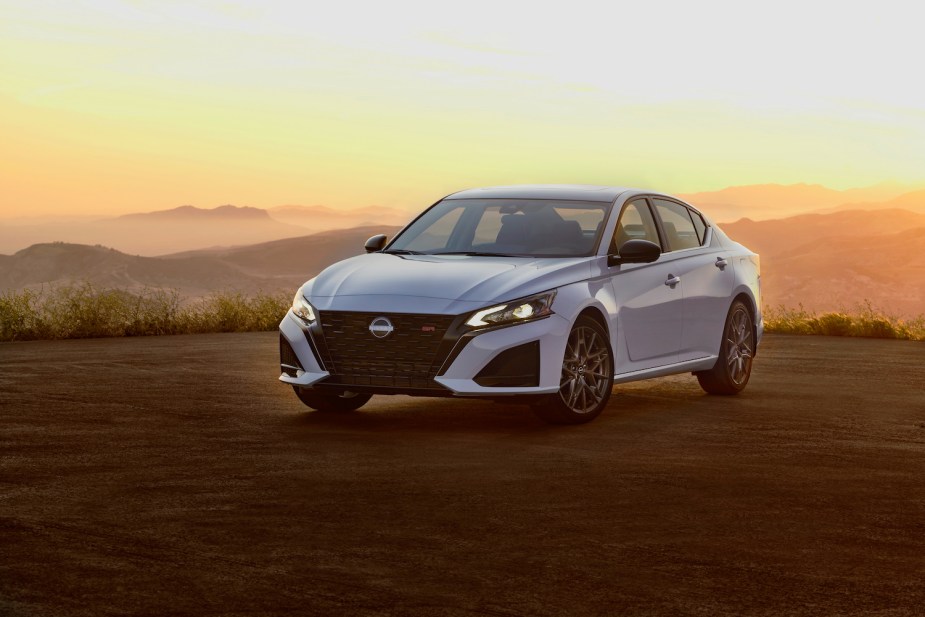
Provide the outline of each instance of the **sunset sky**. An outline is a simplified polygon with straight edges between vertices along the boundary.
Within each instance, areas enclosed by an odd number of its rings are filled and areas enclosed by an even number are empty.
[[[601,12],[602,3],[562,2],[555,11],[534,3],[474,2],[457,3],[165,2],[0,1],[0,216],[107,214],[170,208],[183,204],[211,207],[227,203],[265,207],[292,204],[344,207],[380,205],[419,209],[450,191],[471,186],[528,182],[572,182],[647,186],[677,193],[756,183],[817,183],[841,189],[891,181],[921,184],[925,179],[925,85],[917,69],[923,55],[920,26],[903,3],[879,2],[857,12],[840,3],[635,3]]]

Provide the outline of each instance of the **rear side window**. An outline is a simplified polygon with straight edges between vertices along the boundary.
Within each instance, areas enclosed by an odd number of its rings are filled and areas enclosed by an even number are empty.
[[[664,230],[669,251],[673,251],[699,247],[701,243],[700,237],[695,227],[688,209],[684,206],[675,202],[657,199],[653,199],[654,205],[660,219]]]
[[[700,214],[694,211],[689,209],[688,212],[692,219],[701,245],[705,242],[706,226],[705,222]]]

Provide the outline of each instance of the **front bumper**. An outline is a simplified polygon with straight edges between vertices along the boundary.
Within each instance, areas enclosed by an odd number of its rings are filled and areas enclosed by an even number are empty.
[[[321,352],[326,339],[337,334],[330,332],[324,333],[316,326],[308,327],[290,311],[280,323],[281,347],[287,343],[298,362],[282,360],[283,372],[279,378],[281,382],[304,388],[334,389],[380,393],[438,396],[486,396],[491,397],[553,393],[558,391],[561,372],[561,363],[570,329],[570,322],[555,314],[535,321],[478,331],[467,331],[446,347],[447,353],[435,375],[423,383],[418,379],[404,379],[401,373],[403,364],[396,364],[394,379],[385,381],[365,378],[361,375],[339,375],[330,359],[330,351]],[[486,378],[486,371],[511,370],[511,361],[518,362],[525,352],[534,350],[537,357],[536,367],[523,370],[537,372],[530,385],[504,385],[512,382],[501,378]],[[370,334],[368,341],[363,340],[363,345],[373,350],[379,341]],[[328,367],[324,361],[324,356],[328,356]]]

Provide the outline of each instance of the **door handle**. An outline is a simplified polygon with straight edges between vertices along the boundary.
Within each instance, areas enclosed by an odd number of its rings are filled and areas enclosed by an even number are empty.
[[[681,281],[680,277],[669,274],[664,284],[672,288],[673,289],[676,285],[680,283]]]
[[[721,257],[717,257],[715,262],[714,265],[722,271],[723,271],[728,264],[727,260],[725,258]]]

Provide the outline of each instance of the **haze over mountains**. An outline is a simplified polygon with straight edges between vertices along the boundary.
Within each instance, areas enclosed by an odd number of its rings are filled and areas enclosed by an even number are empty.
[[[105,246],[129,254],[153,256],[212,247],[227,247],[253,244],[284,238],[297,237],[332,229],[341,229],[372,224],[397,225],[404,224],[412,218],[412,214],[389,208],[366,208],[338,211],[319,206],[284,206],[270,210],[229,205],[206,209],[186,205],[167,210],[130,214],[109,218],[74,219],[59,221],[53,219],[18,221],[0,221],[0,254],[10,254],[37,243],[60,242]]]
[[[335,261],[363,253],[364,240],[377,233],[395,234],[399,227],[377,226],[338,230],[228,249],[205,249],[158,257],[132,256],[106,247],[63,243],[36,244],[11,256],[0,255],[0,291],[8,289],[43,289],[86,281],[99,288],[118,288],[133,291],[155,288],[175,289],[186,299],[196,299],[215,291],[266,292],[292,292],[307,279]]]
[[[774,307],[782,305],[794,308],[801,305],[810,310],[821,311],[851,309],[867,301],[875,307],[898,316],[913,317],[925,314],[925,214],[896,209],[847,210],[826,214],[801,215],[784,219],[764,221],[743,220],[721,226],[730,236],[761,255],[762,289],[765,305]]]
[[[269,214],[272,218],[283,223],[301,226],[314,231],[320,231],[381,224],[396,226],[402,226],[409,222],[418,212],[408,212],[392,208],[380,207],[373,207],[357,208],[346,211],[320,206],[308,206],[288,205],[268,209]]]
[[[8,225],[0,220],[0,247],[43,243],[0,258],[0,290],[44,287],[86,280],[99,286],[132,289],[159,287],[177,289],[185,297],[196,298],[218,290],[289,292],[334,261],[362,253],[364,239],[376,233],[393,234],[416,214],[382,207],[340,211],[318,206],[284,206],[268,209],[228,206],[208,210],[186,206],[165,211],[134,214],[110,219],[68,222],[53,228],[48,222]],[[895,194],[901,188],[890,185],[841,192],[813,185],[758,185],[685,196],[719,222],[723,212],[744,212],[751,216],[720,225],[734,238],[761,254],[764,301],[767,306],[787,305],[821,311],[853,307],[864,301],[898,315],[910,317],[925,313],[925,190]],[[795,216],[769,217],[768,213],[800,211]],[[68,244],[51,244],[50,240],[68,240]],[[881,201],[869,201],[876,195],[887,196]]]
[[[682,199],[696,206],[718,223],[733,222],[741,218],[756,220],[783,218],[804,213],[825,212],[837,209],[855,209],[904,208],[925,212],[925,195],[919,188],[893,183],[884,183],[870,187],[844,190],[837,190],[819,185],[805,184],[784,185],[768,184],[731,187],[722,190],[678,195]],[[909,195],[906,206],[893,203],[898,197]]]

